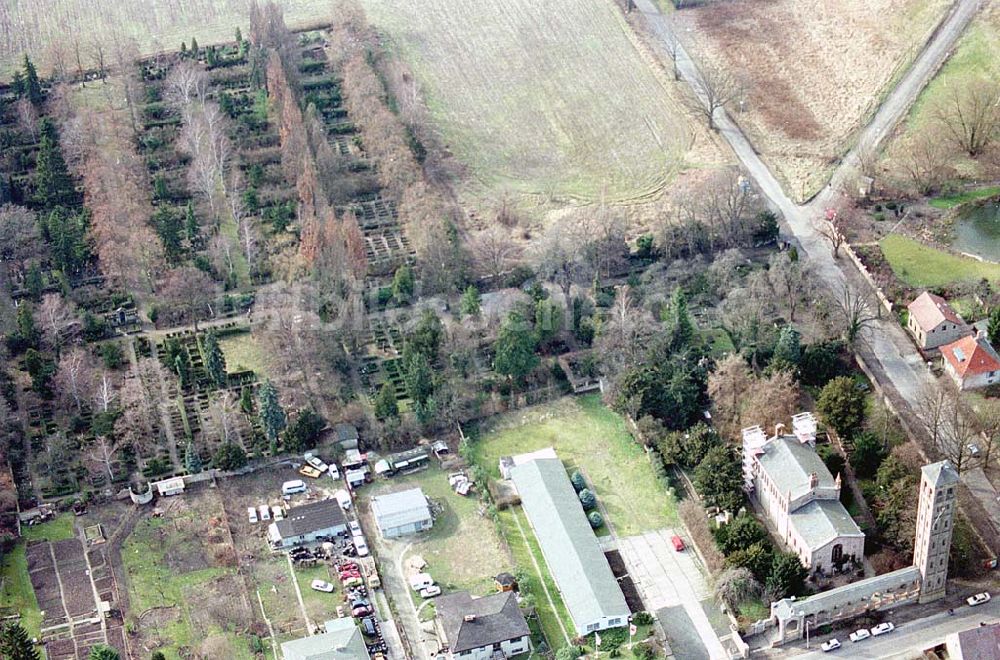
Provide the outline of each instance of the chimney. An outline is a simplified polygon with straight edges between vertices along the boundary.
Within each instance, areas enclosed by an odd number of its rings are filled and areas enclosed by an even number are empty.
[[[475,614],[466,614],[464,617],[464,622],[468,623],[473,622],[477,619]]]
[[[779,423],[775,425],[775,436],[778,437],[782,435],[785,428],[785,424],[783,423]]]
[[[841,474],[839,471],[835,479],[835,484],[838,489],[840,489],[842,485],[842,481]]]
[[[818,474],[814,472],[809,475],[809,485],[810,489],[816,488],[818,485]]]

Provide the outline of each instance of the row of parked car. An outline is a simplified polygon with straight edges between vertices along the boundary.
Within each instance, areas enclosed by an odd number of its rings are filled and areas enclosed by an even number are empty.
[[[266,504],[262,504],[257,507],[247,507],[248,523],[255,524],[261,521],[269,521],[273,518],[275,520],[283,520],[285,516],[285,510],[278,506],[270,506]]]
[[[892,632],[895,628],[894,624],[890,622],[884,622],[869,629],[863,628],[852,632],[849,636],[851,643],[860,642],[869,638]],[[967,606],[973,607],[984,604],[991,600],[990,592],[982,592],[966,599]],[[821,649],[825,652],[833,651],[842,647],[842,643],[838,639],[834,638],[821,644]]]

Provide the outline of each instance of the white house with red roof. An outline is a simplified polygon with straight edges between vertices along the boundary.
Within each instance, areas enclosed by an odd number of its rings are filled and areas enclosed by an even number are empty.
[[[1000,357],[982,333],[969,335],[941,347],[944,369],[955,382],[961,390],[980,388],[1000,382]]]
[[[908,317],[907,328],[914,337],[919,346],[924,349],[932,349],[956,341],[961,337],[970,333],[970,328],[965,322],[948,304],[943,298],[929,292],[925,291],[908,305]]]

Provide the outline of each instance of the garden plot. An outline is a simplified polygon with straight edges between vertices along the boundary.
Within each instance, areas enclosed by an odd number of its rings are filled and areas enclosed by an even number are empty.
[[[33,542],[28,545],[26,553],[28,571],[39,609],[42,613],[41,635],[49,660],[82,660],[87,657],[90,647],[99,644],[109,644],[124,652],[126,648],[121,618],[107,619],[107,634],[99,623],[91,623],[92,619],[99,616],[94,594],[95,586],[101,600],[117,603],[118,597],[106,558],[100,549],[87,552],[78,538],[65,538],[60,540]],[[95,568],[92,574],[87,567],[88,556],[94,563]]]
[[[472,0],[458,4],[445,0],[420,0],[403,4],[389,0],[363,0],[371,21],[389,36],[392,46],[412,68],[428,105],[435,129],[446,148],[457,156],[475,179],[474,193],[490,194],[506,189],[562,200],[642,200],[658,195],[678,171],[695,164],[720,161],[720,151],[705,129],[689,120],[678,100],[679,91],[636,45],[619,8],[608,0],[581,4],[572,0],[546,2]]]
[[[883,94],[915,57],[949,5],[945,0],[845,0],[781,0],[765,3],[737,0],[708,4],[674,13],[680,35],[700,63],[723,68],[742,82],[745,88],[746,113],[732,113],[793,197],[803,199],[822,187],[857,130],[874,112]]]
[[[124,542],[122,554],[132,616],[138,621],[139,638],[136,646],[163,649],[170,658],[194,652],[224,655],[228,657],[253,657],[248,646],[248,631],[264,636],[264,627],[255,620],[253,607],[242,578],[236,570],[237,561],[226,515],[218,491],[206,488],[188,489],[182,497],[172,498],[161,505],[162,517],[144,517]]]

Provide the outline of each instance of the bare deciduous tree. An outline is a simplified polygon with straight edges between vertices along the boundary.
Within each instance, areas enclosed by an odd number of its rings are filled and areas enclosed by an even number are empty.
[[[711,65],[707,65],[702,68],[700,76],[692,82],[692,89],[688,96],[687,105],[691,110],[705,117],[711,130],[717,130],[715,119],[715,114],[720,108],[724,108],[743,94],[743,87],[735,76],[721,68]]]
[[[42,256],[42,246],[41,239],[34,213],[25,208],[8,204],[0,206],[0,261],[10,266],[15,275],[23,275],[27,269],[29,264]]]
[[[626,284],[616,287],[616,297],[606,324],[602,325],[601,333],[597,339],[597,346],[607,373],[612,377],[633,365],[637,364],[647,348],[645,340],[654,332],[656,326],[650,314],[635,302],[630,286]]]
[[[952,172],[952,154],[939,136],[929,130],[925,130],[908,139],[901,148],[897,161],[918,194],[927,195],[939,189],[948,179]]]
[[[539,275],[557,284],[562,292],[568,310],[572,305],[571,290],[574,283],[581,280],[584,272],[580,247],[587,238],[579,235],[579,226],[575,219],[565,216],[547,225],[544,232],[532,246],[531,258]]]
[[[507,230],[497,225],[493,225],[488,228],[476,234],[472,240],[472,253],[476,264],[484,276],[495,284],[499,283],[503,275],[509,271],[517,262],[521,255],[521,248],[513,242]]]
[[[971,157],[980,156],[1000,132],[1000,85],[997,81],[984,78],[975,78],[958,81],[952,81],[947,84],[940,100],[934,110],[934,116],[943,128],[948,138]]]
[[[850,286],[845,285],[842,290],[838,299],[838,303],[844,320],[844,339],[851,344],[873,326],[879,317],[877,303],[872,303],[870,296],[866,293],[854,291]]]
[[[773,254],[769,260],[768,277],[772,286],[777,293],[783,297],[788,313],[788,320],[793,323],[795,319],[795,313],[806,291],[806,284],[808,277],[807,267],[800,261],[793,261],[788,251],[780,253]]]
[[[55,387],[59,395],[62,406],[67,409],[71,405],[75,407],[78,413],[83,411],[83,403],[96,375],[94,362],[89,352],[82,348],[74,348],[61,356],[54,378]]]
[[[44,294],[35,316],[42,330],[43,338],[46,344],[58,353],[64,343],[77,334],[81,328],[81,324],[75,304],[58,294]]]

